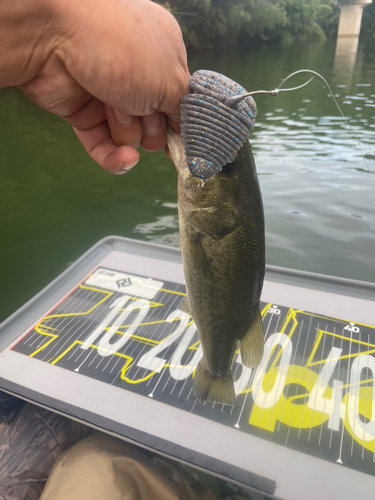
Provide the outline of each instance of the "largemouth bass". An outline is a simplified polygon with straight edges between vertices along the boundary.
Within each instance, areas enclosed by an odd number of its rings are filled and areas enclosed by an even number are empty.
[[[180,244],[187,290],[186,310],[190,312],[197,326],[203,352],[203,356],[196,370],[193,382],[193,389],[198,399],[234,404],[235,392],[231,368],[235,351],[239,341],[242,363],[247,367],[258,367],[263,354],[264,335],[259,305],[265,269],[265,247],[263,205],[254,160],[247,139],[236,155],[234,161],[222,170],[208,176],[200,170],[192,175],[185,149],[186,141],[172,131],[168,133],[168,147],[178,173],[178,201]],[[210,163],[210,156],[203,157],[199,164]],[[198,163],[199,158],[190,161]]]

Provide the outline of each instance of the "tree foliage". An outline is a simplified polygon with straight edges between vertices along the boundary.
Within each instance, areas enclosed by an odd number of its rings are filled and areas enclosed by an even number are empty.
[[[361,35],[366,36],[370,36],[375,38],[375,4],[373,3],[364,8],[362,23],[361,31]]]
[[[321,39],[334,33],[337,28],[339,16],[339,11],[334,0],[167,0],[157,0],[176,17],[183,31],[185,42],[188,47],[216,47],[249,43],[253,41],[277,40],[286,42],[298,39]]]

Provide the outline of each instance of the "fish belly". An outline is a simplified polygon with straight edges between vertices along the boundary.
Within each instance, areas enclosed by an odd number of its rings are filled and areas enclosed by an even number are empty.
[[[193,385],[194,391],[199,400],[219,401],[233,405],[235,397],[231,368],[237,345],[250,334],[250,347],[251,354],[254,350],[259,353],[245,364],[256,366],[259,363],[263,349],[263,329],[259,330],[259,321],[255,321],[258,328],[255,337],[251,329],[255,319],[259,320],[259,301],[263,277],[262,269],[263,257],[258,251],[259,257],[251,252],[251,248],[256,246],[256,242],[249,246],[254,226],[246,227],[241,225],[231,233],[219,239],[206,237],[198,233],[187,223],[181,222],[181,238],[185,277],[192,315],[197,326],[202,346],[203,357],[196,371]]]

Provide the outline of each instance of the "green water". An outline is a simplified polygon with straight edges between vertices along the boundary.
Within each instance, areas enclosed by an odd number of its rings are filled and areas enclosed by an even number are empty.
[[[13,312],[101,238],[113,234],[178,246],[176,191],[176,175],[173,166],[162,153],[142,153],[141,162],[127,175],[118,177],[105,172],[87,156],[68,124],[38,108],[16,89],[0,90],[0,286],[0,322]],[[267,263],[276,265],[375,282],[375,175],[367,171],[352,133],[341,119],[323,83],[315,79],[308,87],[299,91],[281,94],[274,98],[263,96],[257,98],[258,120],[251,137],[263,195],[266,219]],[[310,68],[323,74],[332,85],[333,91],[361,142],[369,166],[375,171],[375,40],[361,43],[353,71],[334,65],[335,42],[301,44],[285,47],[265,46],[250,51],[206,52],[191,54],[189,63],[191,71],[204,68],[222,72],[251,90],[276,87],[288,73],[301,68]],[[287,83],[294,86],[308,78],[302,76]]]

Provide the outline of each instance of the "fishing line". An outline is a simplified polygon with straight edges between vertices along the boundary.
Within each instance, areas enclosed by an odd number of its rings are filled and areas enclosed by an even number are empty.
[[[265,94],[273,96],[276,96],[279,92],[283,91],[283,92],[296,90],[302,88],[307,85],[312,81],[314,77],[312,77],[306,82],[298,86],[292,88],[284,89],[280,88],[281,84],[278,88],[268,91],[269,90],[262,90],[254,91],[227,98],[224,102],[225,105],[232,108],[239,103],[245,98],[251,96],[259,94]],[[290,74],[282,83],[283,83],[290,77],[294,74]]]
[[[292,88],[282,89],[281,86],[284,85],[287,80],[296,75],[302,73],[310,73],[321,78],[326,85],[333,100],[340,114],[351,131],[357,142],[363,162],[370,173],[375,174],[375,172],[371,169],[367,163],[363,152],[362,145],[356,133],[344,115],[336,99],[330,86],[325,78],[320,74],[315,71],[307,69],[301,69],[290,74],[284,79],[283,79],[278,87],[270,91],[264,90],[255,91],[240,95],[231,97],[224,101],[225,105],[232,108],[239,103],[246,97],[258,94],[265,94],[275,96],[280,92],[284,92],[293,91],[304,87],[310,83],[313,80],[314,76],[309,80],[301,85]]]
[[[231,98],[227,99],[225,103],[227,106],[232,107],[237,104],[245,97],[254,95],[259,94],[265,94],[273,96],[276,96],[279,92],[284,91],[284,92],[296,90],[302,88],[307,85],[312,81],[314,77],[309,80],[300,86],[284,89],[280,87],[284,85],[287,80],[296,75],[302,73],[310,73],[321,78],[326,85],[333,100],[340,114],[351,131],[357,142],[360,151],[361,157],[366,167],[371,174],[375,174],[375,172],[371,169],[367,163],[363,152],[362,145],[356,133],[344,115],[336,99],[330,86],[325,78],[320,74],[312,70],[306,69],[302,69],[294,72],[289,75],[284,79],[280,83],[279,87],[270,91],[266,91],[262,90],[252,92]]]
[[[239,150],[243,146],[255,124],[256,110],[256,105],[252,97],[253,95],[266,94],[275,96],[282,92],[287,92],[301,89],[310,83],[316,75],[323,80],[341,116],[357,141],[361,157],[368,172],[375,174],[367,163],[361,143],[356,133],[344,115],[326,79],[314,70],[302,69],[289,74],[274,90],[259,90],[248,92],[236,82],[216,72],[204,70],[197,71],[190,77],[189,86],[191,92],[182,98],[181,113],[181,133],[184,143],[188,166],[189,170],[193,176],[206,180],[223,170],[227,165],[233,162]],[[301,73],[309,73],[313,75],[306,83],[290,88],[281,88],[290,78]]]
[[[290,88],[284,89],[280,88],[283,83],[290,77],[294,75],[292,74],[291,74],[281,83],[279,87],[271,91],[262,91],[264,90],[258,91],[254,91],[247,94],[246,95],[264,94],[268,94],[274,96],[275,96],[280,92],[285,92],[297,90],[304,87],[310,83],[314,78],[315,77],[312,77],[306,82],[298,86]]]
[[[349,128],[353,134],[357,142],[361,155],[363,161],[370,173],[375,174],[372,170],[367,163],[363,152],[362,145],[356,133],[344,115],[334,95],[330,86],[325,78],[320,74],[312,70],[306,69],[302,69],[294,72],[289,75],[284,79],[282,81],[279,86],[277,90],[295,90],[293,89],[282,89],[280,88],[288,79],[297,74],[302,73],[311,73],[321,78],[326,85],[333,100],[340,114]],[[312,80],[309,81],[308,83]]]

